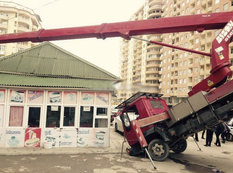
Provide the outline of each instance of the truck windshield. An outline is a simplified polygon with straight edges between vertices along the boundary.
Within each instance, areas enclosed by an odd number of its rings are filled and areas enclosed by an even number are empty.
[[[164,108],[160,101],[152,100],[150,100],[151,107],[154,108],[159,109],[163,109]]]

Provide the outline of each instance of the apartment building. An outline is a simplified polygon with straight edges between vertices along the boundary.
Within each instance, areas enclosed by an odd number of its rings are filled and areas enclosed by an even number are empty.
[[[159,80],[161,76],[160,72],[161,70],[160,63],[161,65],[161,51],[162,47],[157,45],[151,44],[140,40],[134,39],[129,40],[123,40],[121,46],[121,70],[120,74],[123,81],[119,90],[118,95],[118,100],[120,101],[124,100],[132,95],[138,91],[151,92],[159,93]],[[130,18],[131,21],[147,19],[151,19],[160,18],[162,14],[162,0],[155,0],[151,1],[147,0],[143,6]],[[161,41],[161,35],[146,35],[144,36],[138,36],[138,38],[148,39],[156,41]]]
[[[164,47],[162,50],[162,54],[160,86],[160,90],[169,104],[176,104],[186,98],[188,93],[193,86],[208,76],[211,68],[210,63],[210,59],[209,57],[168,48]],[[233,10],[232,2],[228,0],[209,0],[205,1],[197,0],[165,0],[163,6],[164,13],[163,13],[162,17],[168,17],[185,15],[200,14],[220,12]],[[166,34],[162,35],[162,40],[169,44],[173,44],[178,46],[200,51],[209,53],[214,39],[219,32],[219,30],[213,30],[215,31],[192,32],[178,33]],[[230,58],[232,61],[233,55],[230,51]],[[233,49],[233,46],[229,46],[232,48],[229,50]],[[169,9],[171,10],[164,10]]]
[[[33,10],[16,3],[12,2],[0,1],[0,34],[17,33],[35,31],[40,29],[41,27],[41,20],[39,15],[35,14]],[[17,43],[1,44],[0,47],[0,56],[4,56],[12,54],[24,49],[32,47],[34,44],[30,42],[20,42],[22,43]]]
[[[186,98],[188,93],[194,85],[209,75],[210,68],[210,61],[209,57],[203,56],[165,47],[162,47],[158,45],[147,44],[146,42],[135,40],[125,41],[123,40],[121,52],[121,76],[124,81],[120,91],[118,94],[118,99],[123,100],[130,96],[138,91],[155,92],[162,93],[168,104],[172,105],[176,104]],[[205,1],[197,0],[146,0],[144,5],[132,16],[130,20],[150,19],[154,18],[178,16],[194,14],[221,12],[222,11],[233,11],[233,1],[225,0],[209,0]],[[175,33],[159,35],[141,36],[143,38],[151,40],[159,41],[187,48],[205,52],[209,52],[211,47],[212,41],[219,32],[220,31],[204,31],[201,33],[195,32]],[[233,46],[230,46],[230,58],[233,62]]]

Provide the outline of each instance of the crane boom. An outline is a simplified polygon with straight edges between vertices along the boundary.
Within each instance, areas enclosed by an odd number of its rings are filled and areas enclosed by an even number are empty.
[[[34,42],[51,41],[58,40],[73,39],[90,38],[95,37],[104,39],[108,37],[122,37],[127,39],[131,36],[150,34],[175,33],[174,32],[198,31],[200,32],[204,30],[220,29],[223,28],[233,15],[233,12],[223,12],[225,13],[220,13],[204,14],[184,16],[173,17],[153,19],[148,20],[132,21],[123,22],[115,23],[106,23],[99,25],[80,27],[65,28],[55,29],[47,29],[49,30],[42,29],[38,31],[33,32],[21,33],[8,34],[0,36],[0,43],[19,42],[30,41]]]

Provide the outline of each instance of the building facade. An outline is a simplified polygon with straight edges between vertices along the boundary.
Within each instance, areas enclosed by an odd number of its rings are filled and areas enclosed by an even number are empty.
[[[121,69],[120,74],[123,81],[120,89],[118,95],[118,100],[122,101],[129,97],[138,91],[153,92],[159,92],[159,81],[161,74],[160,75],[161,66],[160,68],[161,61],[160,56],[161,58],[161,51],[162,47],[158,45],[154,45],[140,40],[132,39],[130,41],[126,40],[123,40],[121,45]],[[162,0],[158,0],[150,1],[147,0],[143,7],[138,10],[129,20],[136,21],[134,20],[153,19],[160,18],[162,14]],[[156,41],[161,41],[161,35],[145,35],[143,36],[138,36],[138,38],[148,39]]]
[[[53,44],[47,42],[21,52],[4,57],[0,61],[0,79],[0,147],[43,147],[49,144],[54,147],[105,147],[109,146],[109,134],[112,94],[114,90],[113,84],[118,78],[111,74],[84,60],[60,48]]]
[[[151,45],[141,41],[133,40],[129,41],[123,41],[122,48],[122,55],[121,76],[126,84],[124,84],[121,91],[118,95],[120,100],[123,100],[132,95],[136,91],[131,89],[135,85],[133,75],[140,76],[141,82],[137,84],[148,92],[158,92],[162,94],[168,104],[172,105],[176,104],[186,98],[188,93],[194,85],[209,75],[210,69],[210,61],[209,57],[202,56],[182,51],[156,45]],[[196,0],[198,1],[190,0],[166,0],[162,1],[156,0],[146,0],[144,6],[135,13],[131,19],[132,20],[150,19],[152,18],[169,17],[187,15],[220,12],[233,10],[233,3],[228,0],[210,0],[206,1]],[[159,35],[141,36],[144,38],[151,40],[159,41],[195,50],[206,52],[210,52],[213,40],[220,31],[203,31],[202,33],[194,32],[175,33]],[[138,63],[139,61],[142,66],[138,66],[138,71],[134,72],[131,70],[137,63],[131,65],[130,61],[136,58]],[[230,60],[233,61],[233,46],[230,46]],[[139,52],[137,55],[130,53],[135,51]],[[148,90],[148,85],[153,89],[155,90]],[[145,91],[140,88],[138,91]],[[129,46],[133,44],[138,46]]]
[[[35,14],[34,11],[28,8],[16,3],[12,2],[0,1],[0,34],[17,33],[35,31],[41,29],[41,20],[39,16],[40,15]],[[22,50],[25,49],[32,47],[34,44],[30,42],[22,42],[18,43],[0,44],[0,56],[4,56],[12,54]]]

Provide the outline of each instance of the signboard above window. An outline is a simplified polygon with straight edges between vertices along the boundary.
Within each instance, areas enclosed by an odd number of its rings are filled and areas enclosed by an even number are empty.
[[[61,101],[61,92],[51,91],[49,91],[48,94],[48,103],[55,104],[59,103],[60,105]]]
[[[11,95],[10,98],[11,103],[24,103],[25,101],[25,91],[21,90],[11,90],[10,95]]]
[[[44,93],[43,91],[28,91],[28,103],[35,104],[42,104],[43,103],[43,99]]]

